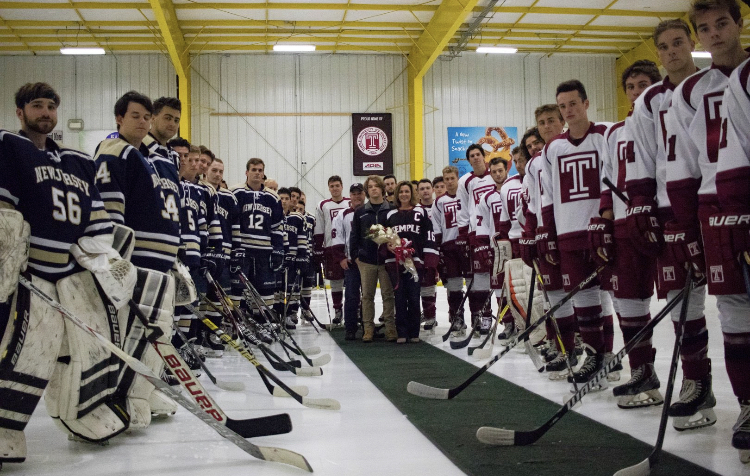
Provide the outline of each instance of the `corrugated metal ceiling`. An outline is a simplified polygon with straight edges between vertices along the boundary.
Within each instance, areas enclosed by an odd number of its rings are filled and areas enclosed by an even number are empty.
[[[403,0],[337,0],[317,1],[295,0],[248,1],[242,0],[215,2],[191,0],[172,0],[181,32],[190,53],[224,52],[228,53],[269,51],[275,43],[313,43],[323,53],[368,53],[405,54],[411,49],[440,5],[440,0],[425,1]],[[467,45],[468,51],[480,46],[514,46],[521,52],[623,54],[649,38],[653,28],[660,20],[684,16],[691,0],[504,0],[500,0],[484,22],[480,32]],[[103,0],[92,2],[60,0],[11,1],[1,0],[0,5],[0,54],[57,54],[62,46],[99,46],[114,52],[165,52],[166,48],[149,1],[123,0]],[[453,45],[472,20],[470,15],[453,38]],[[473,9],[476,16],[488,2],[483,0]]]

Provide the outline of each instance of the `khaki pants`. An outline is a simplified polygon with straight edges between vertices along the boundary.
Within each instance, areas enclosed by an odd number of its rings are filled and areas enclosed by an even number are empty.
[[[375,308],[374,299],[378,282],[380,282],[380,287],[383,304],[383,314],[385,326],[385,332],[386,338],[395,338],[397,334],[395,324],[395,299],[392,284],[387,272],[385,265],[375,265],[362,262],[358,260],[357,262],[361,277],[362,297],[362,313],[365,332],[369,330],[374,330]]]

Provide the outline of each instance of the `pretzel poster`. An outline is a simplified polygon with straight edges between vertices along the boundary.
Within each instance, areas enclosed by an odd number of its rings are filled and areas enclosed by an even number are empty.
[[[485,158],[487,162],[496,157],[501,157],[511,162],[511,150],[518,144],[517,127],[510,127],[489,126],[491,127],[448,127],[448,137],[449,165],[458,166],[460,176],[473,170],[466,158],[466,151],[469,146],[474,143],[480,144],[485,151]],[[515,166],[511,166],[508,175],[516,174]]]
[[[369,114],[355,113],[352,117],[353,163],[353,172],[354,176],[380,175],[393,174],[393,169],[392,120],[390,113],[373,113]]]

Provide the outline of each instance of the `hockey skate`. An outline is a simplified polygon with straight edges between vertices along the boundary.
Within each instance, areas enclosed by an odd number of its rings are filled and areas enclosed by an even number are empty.
[[[619,408],[627,409],[645,407],[655,405],[659,405],[663,403],[663,397],[659,391],[660,383],[655,371],[652,362],[641,366],[631,371],[631,379],[624,384],[618,386],[613,389],[613,395],[619,397],[617,404]]]
[[[288,330],[295,330],[296,328],[296,323],[290,314],[285,319],[285,328]]]
[[[622,363],[618,362],[614,367],[607,375],[607,380],[611,382],[619,381],[621,377],[620,373],[623,369]],[[614,359],[614,354],[611,352],[605,352],[604,357],[605,365],[609,363],[610,361]]]
[[[750,462],[750,400],[739,400],[741,411],[737,421],[731,430],[733,430],[732,445],[734,448],[738,449],[741,462],[746,464]]]
[[[216,334],[212,333],[207,333],[204,343],[208,345],[208,349],[206,352],[206,356],[209,358],[222,358],[225,347],[224,344],[221,340]]]
[[[510,341],[518,332],[514,322],[511,321],[504,323],[504,330],[497,335],[498,341],[501,345],[507,345]]]
[[[267,323],[261,325],[256,328],[256,337],[266,344],[270,344],[273,343],[273,338],[271,332],[273,324]]]
[[[466,333],[467,326],[463,320],[459,318],[452,324],[451,329],[451,337],[460,337],[465,335]]]
[[[188,344],[185,344],[178,349],[179,354],[188,366],[190,370],[194,373],[195,377],[199,377],[201,374],[200,370],[201,368],[201,362],[195,358],[194,354],[189,350]],[[198,346],[193,347],[197,352]]]
[[[712,392],[712,379],[710,374],[703,378],[698,380],[683,379],[679,400],[671,405],[668,410],[668,415],[673,418],[673,426],[677,431],[681,431],[699,428],[712,425],[716,422],[716,416],[712,408],[717,404],[715,398]],[[696,415],[700,415],[697,419],[693,419]]]
[[[490,331],[492,326],[493,318],[490,316],[482,316],[480,325],[479,330],[479,334],[482,335],[488,335]]]
[[[571,375],[565,361],[565,357],[561,352],[557,352],[554,359],[547,363],[545,367],[545,371],[550,372],[548,378],[553,381],[557,381],[566,379]],[[572,368],[579,363],[576,354],[568,354],[568,358],[570,359],[570,367]]]
[[[597,353],[591,348],[587,346],[586,353],[587,355],[582,365],[578,370],[574,371],[572,376],[567,377],[568,382],[580,384],[588,382],[604,365],[604,353]],[[601,391],[607,388],[607,381],[603,379],[589,390],[591,393]],[[571,387],[571,392],[575,393],[575,388]]]
[[[171,386],[179,386],[179,381],[175,375],[170,371],[167,369],[165,367],[161,374],[161,379],[166,383]]]
[[[306,322],[310,324],[313,322],[314,318],[312,312],[308,309],[303,309],[302,312],[302,317]]]
[[[332,325],[335,327],[338,327],[343,325],[343,313],[341,309],[335,309],[335,315],[332,321]],[[382,323],[382,318],[381,321]]]
[[[433,318],[429,318],[427,319],[423,322],[425,331],[430,331],[434,329],[435,326],[436,328],[437,322],[436,324],[436,320],[433,316]]]

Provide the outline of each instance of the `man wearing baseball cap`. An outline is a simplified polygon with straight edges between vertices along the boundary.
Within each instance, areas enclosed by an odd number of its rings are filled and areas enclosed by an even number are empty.
[[[355,183],[350,186],[350,207],[335,217],[332,224],[332,240],[331,244],[332,252],[336,262],[339,262],[344,271],[344,287],[345,291],[344,302],[344,322],[346,333],[345,340],[355,340],[358,326],[358,311],[360,303],[360,289],[361,281],[358,267],[349,259],[349,236],[351,229],[351,223],[355,210],[364,204],[365,197],[364,188],[361,183]]]

